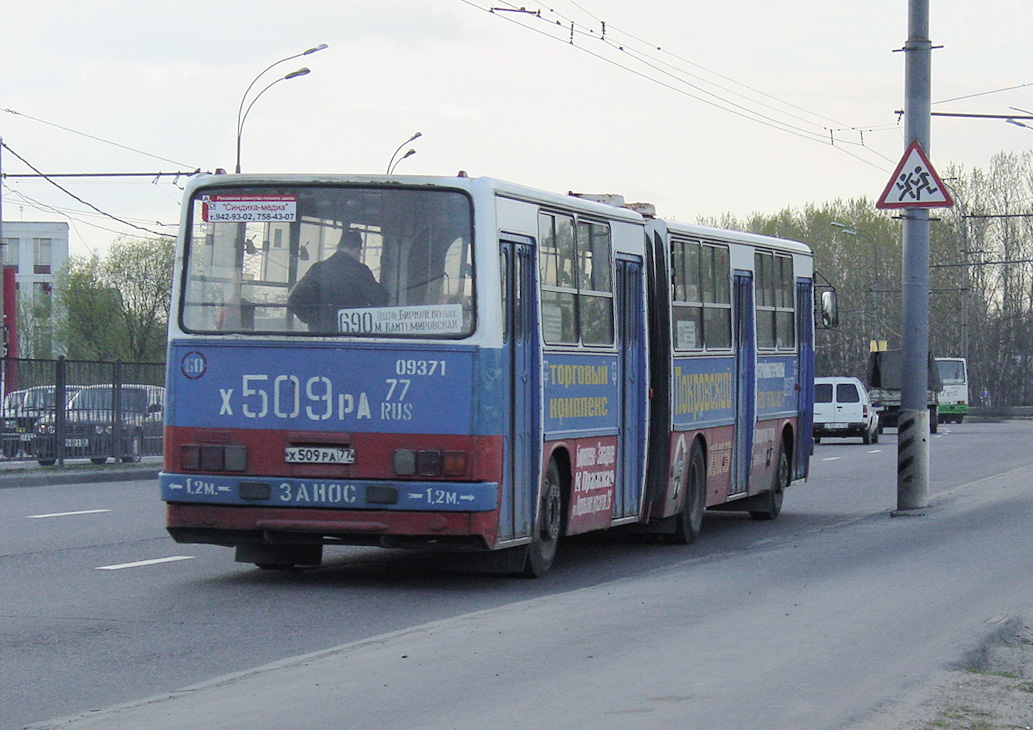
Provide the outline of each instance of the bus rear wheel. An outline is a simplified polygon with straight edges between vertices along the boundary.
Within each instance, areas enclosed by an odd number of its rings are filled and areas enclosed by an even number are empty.
[[[758,510],[750,510],[749,515],[756,520],[774,520],[781,512],[784,496],[784,490],[789,485],[790,475],[789,463],[784,444],[779,447],[775,472],[771,489],[767,492],[759,496],[763,501],[763,508]]]
[[[527,548],[527,556],[523,573],[525,577],[542,578],[550,569],[555,557],[562,525],[563,510],[561,477],[559,468],[555,461],[550,461],[543,486],[536,527],[533,532],[531,544]]]
[[[691,449],[690,456],[685,477],[685,502],[683,508],[675,517],[675,530],[669,537],[672,543],[684,545],[693,543],[701,530],[702,523],[706,500],[706,461],[698,441],[695,441]]]

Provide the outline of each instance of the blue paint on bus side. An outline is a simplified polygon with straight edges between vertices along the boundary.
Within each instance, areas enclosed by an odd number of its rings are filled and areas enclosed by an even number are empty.
[[[734,406],[733,356],[675,357],[672,374],[672,422],[675,431],[682,431],[709,428],[731,424],[734,420]]]
[[[545,354],[542,373],[544,396],[544,431],[546,440],[600,436],[616,434],[620,414],[618,357],[611,353],[558,353],[550,352]]]
[[[798,398],[797,388],[798,378],[798,361],[796,355],[763,355],[758,356],[757,369],[757,408],[759,421],[781,418],[792,418],[797,416]]]

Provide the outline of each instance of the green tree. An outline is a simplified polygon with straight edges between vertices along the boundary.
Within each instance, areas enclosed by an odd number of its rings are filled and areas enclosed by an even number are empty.
[[[174,242],[170,239],[133,239],[121,238],[112,245],[103,259],[97,254],[71,257],[57,278],[55,294],[60,312],[56,330],[67,356],[74,359],[120,360],[135,362],[158,362],[164,360],[166,331],[171,294]]]
[[[986,386],[997,405],[1025,405],[1033,402],[1033,155],[1028,153],[995,155],[988,168],[967,170],[953,165],[942,171],[956,205],[935,211],[930,234],[929,343],[934,356],[967,356],[972,398]],[[854,199],[807,206],[800,210],[787,209],[774,214],[754,214],[743,221],[727,214],[707,224],[798,240],[812,247],[818,284],[826,280],[838,289],[841,325],[835,330],[818,330],[816,338],[817,375],[864,375],[869,344],[876,334],[892,348],[901,346],[901,290],[902,226],[899,219],[875,209],[872,199]]]

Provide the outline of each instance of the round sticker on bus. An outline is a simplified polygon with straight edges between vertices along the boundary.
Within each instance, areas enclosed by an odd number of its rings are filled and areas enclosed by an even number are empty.
[[[207,361],[205,357],[202,353],[196,351],[192,351],[185,354],[181,361],[181,371],[188,379],[198,379],[204,376],[207,371]]]

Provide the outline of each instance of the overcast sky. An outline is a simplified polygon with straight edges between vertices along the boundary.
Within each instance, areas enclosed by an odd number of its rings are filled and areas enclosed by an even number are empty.
[[[400,163],[398,173],[491,176],[554,191],[621,193],[630,201],[654,202],[661,216],[689,221],[728,212],[741,216],[841,198],[878,197],[903,152],[902,127],[893,111],[903,107],[903,45],[907,36],[907,0],[736,0],[549,0],[547,4],[482,0],[150,0],[0,0],[0,135],[7,146],[0,161],[7,175],[33,172],[16,154],[43,173],[164,172],[234,167],[238,108],[252,78],[274,61],[326,42],[328,49],[275,67],[254,89],[306,65],[312,72],[269,89],[250,111],[241,137],[244,172],[383,173],[394,150],[417,130],[416,154]],[[998,114],[1033,108],[1033,11],[1028,0],[931,0],[931,22],[934,111]],[[102,249],[119,233],[149,235],[102,216],[45,181],[8,177],[3,188],[3,220],[69,220],[73,253]],[[175,231],[182,193],[172,176],[111,181],[57,179],[62,186],[106,213],[151,231]],[[984,169],[998,152],[1024,152],[1033,145],[1033,130],[998,121],[933,118],[930,159],[939,172],[953,163]],[[541,10],[541,14],[485,11],[492,6]]]

